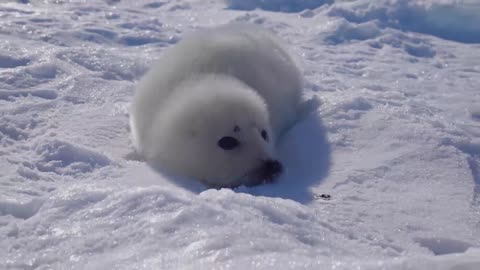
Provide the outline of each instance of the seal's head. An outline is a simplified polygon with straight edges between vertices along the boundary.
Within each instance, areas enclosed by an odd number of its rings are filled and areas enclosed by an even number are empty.
[[[167,102],[165,108],[158,113],[162,114],[151,128],[154,135],[152,140],[151,147],[144,149],[147,162],[154,167],[184,176],[196,178],[213,187],[235,187],[243,184],[249,186],[273,181],[275,177],[282,172],[282,165],[273,158],[273,151],[275,138],[271,131],[268,109],[262,97],[246,85],[231,77],[219,75],[206,75],[190,79],[181,84],[170,98],[172,102]]]

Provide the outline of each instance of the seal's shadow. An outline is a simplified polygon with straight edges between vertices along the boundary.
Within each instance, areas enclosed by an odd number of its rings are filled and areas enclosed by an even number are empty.
[[[308,203],[313,199],[313,195],[310,191],[309,188],[320,183],[329,174],[331,150],[327,139],[326,132],[321,119],[318,113],[311,113],[293,127],[281,138],[278,148],[279,158],[285,167],[285,171],[278,179],[275,183],[263,185],[251,188],[240,187],[236,191],[262,196],[277,197],[294,200],[301,203]]]

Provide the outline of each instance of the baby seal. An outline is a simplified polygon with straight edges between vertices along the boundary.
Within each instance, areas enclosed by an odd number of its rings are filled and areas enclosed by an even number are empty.
[[[130,121],[134,144],[138,153],[143,156],[148,164],[158,170],[196,179],[211,187],[236,187],[242,185],[250,186],[273,181],[283,170],[282,164],[275,159],[275,141],[298,117],[301,97],[302,81],[301,74],[294,61],[274,35],[253,25],[239,24],[230,24],[222,26],[198,31],[186,37],[174,46],[166,50],[160,59],[139,82],[132,105]]]

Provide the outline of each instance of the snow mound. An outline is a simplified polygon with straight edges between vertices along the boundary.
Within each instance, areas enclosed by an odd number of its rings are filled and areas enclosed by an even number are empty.
[[[449,270],[475,270],[480,268],[480,249],[468,249],[465,253],[461,254],[452,254],[439,256],[429,257],[417,257],[412,259],[404,260],[400,260],[394,263],[390,266],[386,267],[386,269],[399,269],[397,270],[406,269],[426,269]],[[388,264],[384,265],[387,266]]]
[[[135,61],[126,57],[112,57],[119,52],[114,50],[112,51],[107,51],[103,49],[98,50],[89,48],[87,49],[82,48],[80,49],[73,49],[57,54],[58,59],[74,64],[90,72],[96,72],[100,73],[102,78],[106,80],[132,80],[137,78],[144,73],[146,69],[146,65]]]
[[[0,54],[0,68],[14,68],[20,66],[24,66],[28,64],[30,60],[28,58],[16,57],[15,57],[1,53]]]
[[[0,200],[0,216],[10,215],[14,217],[23,219],[27,219],[35,215],[38,211],[42,205],[43,201],[39,199],[34,199],[29,202],[23,203],[14,201],[6,200]]]
[[[386,242],[377,245],[360,241],[340,228],[325,220],[328,212],[310,211],[309,207],[289,200],[267,198],[238,193],[228,189],[205,191],[195,196],[182,189],[155,186],[145,187],[128,187],[115,184],[108,186],[104,184],[74,184],[53,193],[36,208],[31,202],[25,214],[22,209],[16,210],[19,218],[27,218],[20,225],[8,218],[0,229],[6,236],[0,240],[0,245],[16,239],[16,246],[0,255],[0,260],[7,269],[59,268],[78,269],[136,269],[146,266],[153,269],[210,269],[230,265],[230,269],[392,269],[433,269],[450,270],[457,269],[476,270],[480,264],[479,249],[469,248],[469,244],[443,239],[417,239],[422,245],[439,248],[439,256],[427,256],[421,255],[391,260],[377,259],[372,254],[380,255],[387,253]],[[16,249],[28,250],[28,252],[16,253]],[[39,212],[35,215],[31,214],[29,208]],[[5,204],[0,203],[0,212],[4,208]],[[452,255],[451,251],[456,252],[466,252]]]
[[[10,100],[17,97],[25,97],[30,96],[51,100],[56,99],[58,95],[56,91],[51,90],[43,89],[41,90],[26,90],[12,91],[8,91],[0,90],[0,99],[5,100]]]
[[[467,251],[471,246],[471,244],[461,241],[445,238],[422,238],[420,237],[415,239],[416,242],[432,251],[436,255],[443,255],[448,254],[463,253]]]
[[[53,172],[59,174],[73,175],[75,174],[89,172],[97,168],[105,166],[110,164],[110,159],[102,154],[91,150],[87,149],[65,142],[58,140],[52,140],[37,147],[36,151],[40,158],[36,164],[37,169],[44,172]]]
[[[406,31],[417,32],[431,35],[450,40],[467,43],[480,43],[480,15],[480,3],[473,1],[443,1],[435,3],[434,1],[417,1],[399,0],[389,1],[385,0],[379,1],[371,1],[361,0],[359,1],[338,1],[332,7],[328,14],[331,16],[339,16],[344,18],[350,22],[358,23],[362,23],[375,20],[384,27],[389,27]]]
[[[381,31],[375,22],[370,21],[356,24],[347,21],[342,19],[338,22],[335,30],[331,34],[326,37],[326,41],[330,44],[338,44],[349,41],[356,40],[366,40],[374,38],[380,35]]]
[[[270,11],[294,12],[298,12],[307,9],[313,9],[321,6],[325,4],[329,4],[333,2],[333,0],[225,0],[225,1],[229,9],[244,10],[253,10],[257,8]]]

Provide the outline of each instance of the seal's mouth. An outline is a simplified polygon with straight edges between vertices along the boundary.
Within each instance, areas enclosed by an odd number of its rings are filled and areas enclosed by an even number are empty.
[[[249,187],[254,186],[260,185],[262,184],[273,183],[276,179],[283,171],[283,165],[279,161],[275,160],[264,160],[260,166],[254,169],[243,177],[244,180],[242,184]]]

